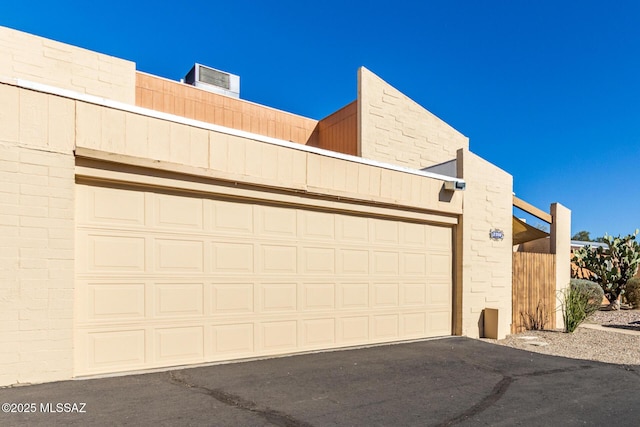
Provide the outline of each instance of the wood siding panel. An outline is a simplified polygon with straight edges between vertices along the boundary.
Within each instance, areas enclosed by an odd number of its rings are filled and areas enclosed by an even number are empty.
[[[556,288],[555,279],[555,254],[513,252],[513,288],[512,333],[518,333],[527,329],[526,324],[529,315],[535,315],[539,305],[546,317],[545,329],[555,329]]]
[[[308,144],[320,148],[351,155],[358,155],[357,144],[357,100],[353,102],[323,119],[319,122],[315,132],[316,136],[315,140],[310,141]]]
[[[241,100],[205,91],[195,87],[138,72],[136,72],[136,105],[141,107],[240,130],[302,144],[306,144],[315,139],[314,131],[318,122],[315,120]]]

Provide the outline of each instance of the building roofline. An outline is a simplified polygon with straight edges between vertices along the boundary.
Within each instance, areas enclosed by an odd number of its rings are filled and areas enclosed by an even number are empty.
[[[338,159],[410,174],[443,181],[464,184],[464,179],[452,177],[440,174],[418,170],[377,161],[292,142],[231,128],[204,122],[129,104],[100,97],[81,93],[66,89],[25,80],[0,76],[0,83],[11,85],[39,92],[50,94],[105,107],[173,122],[243,138],[254,140],[270,144]]]

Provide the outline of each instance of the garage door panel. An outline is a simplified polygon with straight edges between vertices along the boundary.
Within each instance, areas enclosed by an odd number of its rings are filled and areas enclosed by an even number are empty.
[[[247,356],[255,354],[255,344],[254,323],[242,323],[238,324],[212,324],[214,354],[218,356],[231,354],[237,357]]]
[[[368,275],[370,270],[369,259],[369,251],[365,249],[338,249],[337,253],[338,255],[338,273],[348,275]]]
[[[404,223],[400,223],[400,243],[404,246],[410,246],[419,248],[423,248],[426,246],[427,238],[427,231],[423,224],[403,222]]]
[[[77,216],[78,220],[84,223],[95,224],[119,224],[125,226],[142,226],[145,222],[145,193],[141,192],[132,192],[127,190],[107,187],[87,186],[81,186],[78,188],[77,199],[82,202],[78,203]]]
[[[232,283],[224,284],[216,283],[212,285],[213,289],[213,315],[229,315],[254,313],[256,300],[254,297],[255,293],[254,289],[255,285],[252,283]]]
[[[369,219],[370,225],[373,230],[373,243],[390,244],[397,244],[399,239],[399,226],[397,222],[379,219]]]
[[[370,234],[368,218],[354,216],[340,215],[337,219],[337,223],[338,239],[344,243],[368,243]]]
[[[145,348],[146,342],[144,329],[139,329],[135,330],[126,330],[84,333],[81,339],[87,343],[82,347],[88,351],[85,357],[90,368],[94,368],[113,370],[133,369],[145,366]]]
[[[302,342],[304,347],[319,347],[323,348],[335,345],[336,339],[336,323],[335,318],[326,318],[324,319],[314,319],[304,320],[302,329],[303,333]]]
[[[267,206],[258,206],[257,209],[259,219],[260,231],[261,235],[266,236],[281,237],[295,239],[297,235],[297,214],[295,209],[281,207]]]
[[[261,312],[268,313],[296,312],[298,306],[298,294],[297,283],[263,283],[261,286]]]
[[[236,203],[232,202],[207,200],[206,202],[210,207],[213,218],[211,225],[208,231],[214,231],[218,233],[249,236],[254,234],[254,207],[250,204]]]
[[[404,283],[400,285],[400,303],[402,307],[408,307],[425,306],[427,299],[427,285],[423,282],[421,283]]]
[[[155,285],[155,316],[160,318],[165,317],[202,316],[204,312],[205,299],[204,294],[204,283],[159,283]]]
[[[159,361],[174,364],[193,362],[195,363],[204,361],[204,326],[193,326],[191,327],[179,327],[159,328],[155,330],[155,359]]]
[[[372,286],[372,298],[371,307],[376,308],[396,307],[398,304],[399,292],[398,283],[374,283]]]
[[[126,283],[120,282],[105,283],[83,282],[81,286],[87,294],[83,295],[87,302],[78,314],[86,320],[100,321],[118,319],[141,320],[145,318],[145,283],[141,282]]]
[[[386,315],[377,315],[373,316],[372,329],[372,335],[373,339],[386,340],[398,338],[399,334],[399,315],[395,314],[388,314]]]
[[[400,273],[404,276],[418,276],[425,277],[427,270],[427,260],[428,256],[427,253],[413,252],[402,252],[400,255]]]
[[[440,311],[431,310],[427,312],[427,328],[429,331],[433,331],[433,333],[441,335],[447,335],[451,333],[451,312],[446,310]]]
[[[262,348],[266,353],[295,351],[297,346],[297,323],[294,319],[287,321],[264,322],[260,324],[262,343]]]
[[[365,309],[369,307],[369,283],[341,283],[339,285],[338,300],[339,308],[346,309]]]
[[[295,352],[451,334],[452,286],[451,227],[248,202],[227,200],[117,185],[113,188],[78,184],[76,252],[75,374],[80,375],[113,372],[289,353]],[[121,210],[111,208],[123,200],[126,206]]]
[[[428,247],[438,250],[441,250],[446,252],[450,252],[452,248],[452,232],[450,228],[446,227],[435,227],[431,226],[433,227],[428,227],[428,232],[427,236],[428,240]]]
[[[442,307],[448,309],[450,305],[451,299],[451,287],[449,283],[440,281],[431,281],[427,287],[427,306],[431,308],[438,307]]]
[[[401,332],[402,336],[407,338],[424,336],[427,331],[427,316],[425,312],[417,312],[415,313],[410,313],[402,314],[400,322]]]
[[[307,211],[301,210],[298,213],[299,223],[300,229],[299,234],[303,239],[311,241],[316,240],[332,243],[335,238],[336,224],[336,220],[335,215],[322,212]]]
[[[145,238],[114,234],[110,235],[106,234],[97,234],[88,232],[79,235],[78,240],[79,245],[77,253],[82,255],[78,257],[78,272],[83,273],[116,272],[133,273],[144,272],[146,267],[146,242]]]
[[[293,245],[268,245],[264,244],[260,246],[260,268],[259,273],[266,274],[276,274],[280,275],[285,274],[295,275],[297,272],[297,246]]]
[[[219,272],[240,274],[244,275],[253,273],[255,268],[254,263],[254,259],[255,245],[250,243],[238,243],[226,241],[220,242],[213,242],[212,247],[213,259],[212,272]]]
[[[369,341],[369,316],[352,316],[350,317],[342,317],[338,320],[339,342],[346,344],[355,344],[364,343]]]
[[[452,267],[452,258],[450,253],[431,252],[429,255],[427,265],[427,271],[428,277],[437,277],[447,279],[451,277]]]
[[[336,270],[336,252],[334,248],[320,247],[301,247],[302,257],[302,265],[300,269],[301,274],[305,275],[308,274],[335,274]]]
[[[396,251],[373,251],[373,264],[372,273],[375,275],[399,275],[399,253]]]
[[[169,239],[157,239],[154,241],[155,257],[155,268],[158,273],[170,273],[193,272],[200,273],[204,272],[204,241]]]
[[[154,211],[152,226],[161,228],[198,231],[203,230],[204,220],[204,200],[189,197],[159,194],[155,194]]]
[[[335,290],[336,285],[333,283],[302,283],[303,295],[303,310],[308,311],[327,310],[331,311],[335,310],[336,293]]]

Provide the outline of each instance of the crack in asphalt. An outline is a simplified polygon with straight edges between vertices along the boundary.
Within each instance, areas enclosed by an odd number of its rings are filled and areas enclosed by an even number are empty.
[[[562,368],[547,370],[537,371],[526,373],[514,375],[514,377],[534,377],[555,374],[571,372],[581,370],[592,369],[594,366],[584,365],[574,367]]]
[[[479,414],[491,407],[506,393],[510,386],[517,378],[534,377],[571,372],[580,370],[591,369],[593,366],[585,365],[580,366],[537,371],[509,376],[501,374],[502,378],[493,388],[490,393],[473,406],[456,416],[442,422],[438,427],[448,427],[459,423]],[[481,365],[475,365],[482,369],[486,368]],[[495,369],[485,369],[495,373]]]
[[[498,401],[506,392],[513,381],[513,378],[505,375],[493,388],[491,392],[475,405],[458,415],[438,425],[440,427],[448,427],[459,423],[486,410]]]
[[[298,420],[287,414],[267,407],[261,407],[254,402],[224,391],[219,389],[211,389],[206,387],[191,383],[184,378],[179,377],[176,372],[169,372],[170,382],[195,391],[201,393],[205,394],[226,405],[230,406],[253,413],[261,417],[271,424],[280,427],[313,427],[311,424]]]

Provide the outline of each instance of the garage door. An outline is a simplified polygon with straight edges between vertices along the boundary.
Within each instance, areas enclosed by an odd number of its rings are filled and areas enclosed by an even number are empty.
[[[419,338],[450,335],[452,318],[452,232],[450,227],[237,200],[228,200],[185,193],[165,192],[127,186],[78,183],[76,192],[77,210],[75,340],[75,374],[82,375],[182,365]]]

